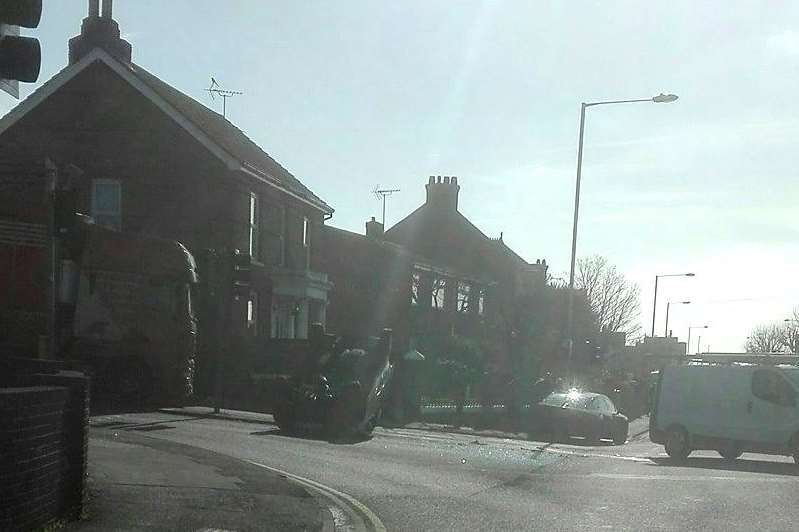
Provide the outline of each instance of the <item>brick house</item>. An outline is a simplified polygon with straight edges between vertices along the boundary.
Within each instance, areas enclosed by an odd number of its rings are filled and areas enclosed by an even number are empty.
[[[395,341],[400,349],[419,347],[425,335],[439,333],[473,338],[482,344],[495,371],[506,376],[513,372],[511,358],[520,331],[519,300],[527,297],[534,298],[546,287],[547,262],[528,263],[506,245],[501,237],[496,239],[488,237],[458,211],[459,184],[456,177],[431,177],[426,186],[427,198],[424,204],[384,233],[382,224],[373,220],[366,224],[366,236],[328,226],[324,228],[321,261],[334,286],[330,294],[329,327],[336,332],[374,334],[384,326],[395,329]]]
[[[176,89],[132,61],[132,46],[121,38],[118,23],[111,18],[112,0],[104,0],[102,15],[97,0],[89,0],[89,15],[83,21],[80,35],[70,40],[68,65],[0,120],[0,281],[0,310],[22,309],[34,314],[45,312],[46,256],[44,249],[47,219],[46,178],[41,162],[48,158],[61,167],[69,164],[80,169],[68,185],[77,192],[77,211],[91,215],[96,223],[127,232],[145,234],[180,241],[199,258],[206,248],[237,248],[252,255],[252,289],[249,297],[234,306],[234,319],[249,336],[266,345],[271,338],[306,338],[310,322],[325,322],[327,297],[331,284],[320,270],[317,244],[324,221],[334,210],[225,118]]]

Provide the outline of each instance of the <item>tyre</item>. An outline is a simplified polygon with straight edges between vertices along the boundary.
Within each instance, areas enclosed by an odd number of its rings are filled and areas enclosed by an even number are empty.
[[[110,381],[115,383],[116,393],[122,401],[140,404],[146,401],[149,397],[152,386],[152,379],[150,369],[143,361],[132,359],[125,362],[122,366],[114,370],[119,372],[116,377],[111,376]]]
[[[289,405],[281,405],[276,408],[274,414],[274,419],[276,424],[283,433],[290,434],[294,433],[296,428],[296,417],[294,414],[294,409]]]
[[[669,457],[676,460],[685,460],[691,452],[688,434],[681,426],[674,426],[667,429],[664,445],[665,450]]]
[[[629,427],[626,423],[624,426],[616,428],[613,433],[612,436],[613,443],[616,445],[622,445],[626,443],[628,437]]]
[[[743,453],[739,446],[733,442],[729,442],[729,443],[717,451],[725,460],[729,461],[733,461],[739,458]]]
[[[552,438],[553,442],[568,443],[570,442],[570,435],[567,427],[563,424],[561,425],[557,425],[553,428],[552,433]]]
[[[789,450],[796,464],[799,464],[799,434],[796,434],[792,439],[789,445],[790,446]]]

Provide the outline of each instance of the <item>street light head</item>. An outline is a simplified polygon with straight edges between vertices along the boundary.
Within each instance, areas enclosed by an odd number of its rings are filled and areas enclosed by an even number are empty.
[[[662,93],[652,98],[652,101],[656,103],[670,103],[676,101],[678,98],[678,96],[674,94],[664,94]]]
[[[689,304],[692,302],[690,301],[683,301],[680,303],[685,304]]]
[[[690,277],[695,277],[695,273],[686,273],[685,276]]]

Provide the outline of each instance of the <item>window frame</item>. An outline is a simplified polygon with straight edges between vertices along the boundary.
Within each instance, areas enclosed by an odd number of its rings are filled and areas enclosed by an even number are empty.
[[[254,192],[250,192],[248,202],[248,240],[249,254],[252,261],[261,262],[261,207],[261,200],[258,194]]]
[[[97,225],[110,228],[121,231],[122,227],[122,182],[117,179],[98,178],[91,181],[91,190],[90,205],[91,217]],[[116,202],[118,206],[117,212],[106,211],[102,211],[98,208],[97,201],[97,192],[98,186],[108,186],[112,185],[116,187]],[[112,216],[116,217],[116,222],[113,226],[102,222],[98,221],[98,217],[110,217]]]
[[[257,337],[259,333],[259,320],[260,316],[259,307],[259,295],[257,291],[251,289],[247,300],[245,322],[245,326],[249,334],[254,337]]]
[[[433,276],[431,284],[430,300],[431,306],[434,310],[444,311],[446,309],[447,301],[447,297],[448,281],[446,277],[440,276]],[[441,304],[439,306],[439,299]],[[440,298],[438,297],[440,293]]]
[[[458,313],[467,314],[471,312],[472,308],[472,284],[466,281],[458,280],[456,287],[456,310]]]
[[[752,395],[760,400],[783,407],[792,407],[796,406],[797,395],[796,391],[786,379],[777,372],[766,369],[757,369],[752,374],[750,386]],[[772,390],[761,390],[759,384],[762,383],[765,385],[765,380],[758,382],[760,377],[772,379],[778,389]],[[791,392],[784,396],[780,393],[787,391]]]

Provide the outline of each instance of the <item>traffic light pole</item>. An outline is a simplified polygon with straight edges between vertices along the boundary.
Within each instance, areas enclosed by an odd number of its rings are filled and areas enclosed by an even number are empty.
[[[216,355],[214,393],[214,413],[219,413],[223,403],[225,361],[230,343],[228,336],[230,334],[231,300],[233,296],[232,285],[232,273],[233,267],[231,255],[226,249],[215,255],[215,273],[220,276],[219,291],[221,302],[221,312],[217,323],[216,346]]]

